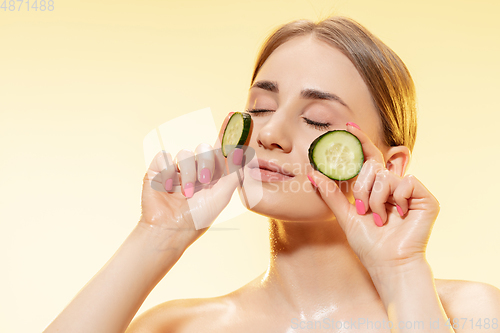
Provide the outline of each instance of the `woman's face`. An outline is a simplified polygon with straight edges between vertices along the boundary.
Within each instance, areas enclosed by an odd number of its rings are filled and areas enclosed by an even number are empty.
[[[265,216],[286,221],[319,221],[332,220],[334,215],[307,178],[307,174],[312,170],[308,157],[308,148],[317,137],[328,131],[336,129],[346,129],[346,122],[355,122],[380,148],[380,120],[366,85],[350,60],[335,48],[309,35],[294,38],[278,47],[263,64],[249,92],[246,109],[263,109],[271,111],[252,115],[253,126],[249,146],[255,150],[256,158],[272,161],[295,175],[285,181],[277,182],[266,182],[250,177],[250,168],[245,168],[245,176],[243,186],[246,192],[262,188],[263,198],[249,210]],[[351,187],[355,178],[343,183],[340,188],[353,203]],[[307,123],[305,119],[317,123],[329,123],[328,127],[318,127]],[[333,96],[329,99],[325,97],[324,92]]]

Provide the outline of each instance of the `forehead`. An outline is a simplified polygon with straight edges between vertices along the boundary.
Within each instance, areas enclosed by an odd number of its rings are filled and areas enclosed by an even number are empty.
[[[353,111],[370,109],[375,110],[368,88],[355,67],[351,62],[342,52],[323,41],[319,40],[312,35],[293,38],[278,47],[268,58],[260,69],[255,81],[262,80],[278,81],[280,93],[291,94],[298,94],[301,89],[312,88],[336,94],[342,98]]]

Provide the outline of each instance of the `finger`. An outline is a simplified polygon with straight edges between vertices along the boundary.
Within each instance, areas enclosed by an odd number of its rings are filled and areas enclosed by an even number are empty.
[[[171,154],[165,151],[159,151],[155,156],[151,162],[146,174],[147,178],[150,182],[150,186],[155,190],[163,192],[168,191],[172,186],[172,181],[174,180],[176,173],[175,167],[172,162]]]
[[[185,197],[188,198],[192,197],[194,193],[194,187],[196,179],[196,170],[194,154],[191,150],[183,149],[177,154],[174,162],[177,166],[180,173],[181,183],[181,188]]]
[[[353,187],[353,195],[355,199],[357,213],[361,215],[366,214],[370,208],[369,198],[377,173],[385,169],[382,164],[374,160],[367,160],[363,165],[362,169],[358,175],[355,183]]]
[[[239,169],[235,172],[231,172],[224,175],[213,184],[209,191],[199,191],[194,198],[194,204],[190,208],[196,229],[206,228],[206,227],[210,226],[220,213],[229,203],[236,188],[242,185],[242,175]],[[233,163],[233,155],[236,150],[233,150],[227,158],[227,162],[229,169],[233,170],[238,168]],[[200,207],[205,207],[204,209],[200,209]]]
[[[176,174],[176,168],[173,162],[172,157],[170,153],[162,150],[162,154],[158,157],[158,166],[161,171],[161,176],[162,182],[164,189],[168,192],[172,191]]]
[[[212,176],[214,174],[215,158],[214,152],[211,146],[205,143],[202,143],[197,146],[195,150],[196,160],[197,178],[200,183],[206,184],[211,182]]]
[[[385,165],[384,157],[382,153],[367,135],[360,129],[352,125],[352,123],[346,123],[347,130],[354,135],[360,140],[362,147],[365,161],[372,159],[384,165]]]
[[[422,202],[421,200],[410,200],[413,199],[421,199],[428,198],[432,201],[434,209],[438,212],[439,210],[439,202],[425,186],[414,176],[410,174],[405,176],[402,180],[400,185],[396,188],[393,195],[394,199],[400,208],[399,214],[403,216],[411,209],[420,209],[420,208],[429,210],[430,208],[428,206],[424,207],[419,207],[418,202]],[[410,207],[410,202],[417,202],[418,203],[412,205],[414,207]]]
[[[390,198],[401,181],[399,177],[386,169],[384,169],[376,174],[375,182],[374,182],[371,193],[370,192],[369,204],[372,211],[375,224],[380,227],[380,226],[384,225],[387,219],[386,203],[389,203],[389,198]]]
[[[239,178],[239,179],[243,179],[242,165],[244,157],[244,150],[241,148],[234,148],[228,156],[227,161],[228,174],[235,172],[236,172]]]
[[[337,183],[316,170],[313,170],[308,174],[316,185],[322,198],[332,211],[334,214],[341,228],[345,231],[347,220],[349,215],[349,211],[352,206],[338,186]]]

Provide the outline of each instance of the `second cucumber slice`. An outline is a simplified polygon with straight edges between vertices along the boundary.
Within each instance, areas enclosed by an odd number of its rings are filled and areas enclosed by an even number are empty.
[[[244,145],[248,137],[250,131],[251,125],[251,117],[248,113],[236,112],[232,114],[227,124],[223,135],[221,144],[224,157],[227,157],[236,146],[240,145]]]
[[[345,130],[333,130],[325,133],[313,141],[309,149],[309,160],[314,169],[319,171],[331,179],[336,180],[348,180],[356,176],[360,171],[364,162],[364,156],[361,143],[357,137],[351,133]]]

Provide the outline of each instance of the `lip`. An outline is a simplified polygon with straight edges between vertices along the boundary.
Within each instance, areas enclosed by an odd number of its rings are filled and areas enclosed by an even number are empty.
[[[290,177],[294,177],[295,175],[291,172],[285,169],[281,166],[269,160],[259,159],[255,159],[257,160],[253,160],[249,163],[248,167],[252,169],[257,168],[265,170],[269,170],[275,173],[276,173]]]
[[[254,179],[259,181],[268,183],[271,182],[280,182],[287,181],[291,179],[293,179],[293,177],[284,175],[284,174],[267,170],[265,169],[256,168],[252,168],[249,172],[250,177]]]

